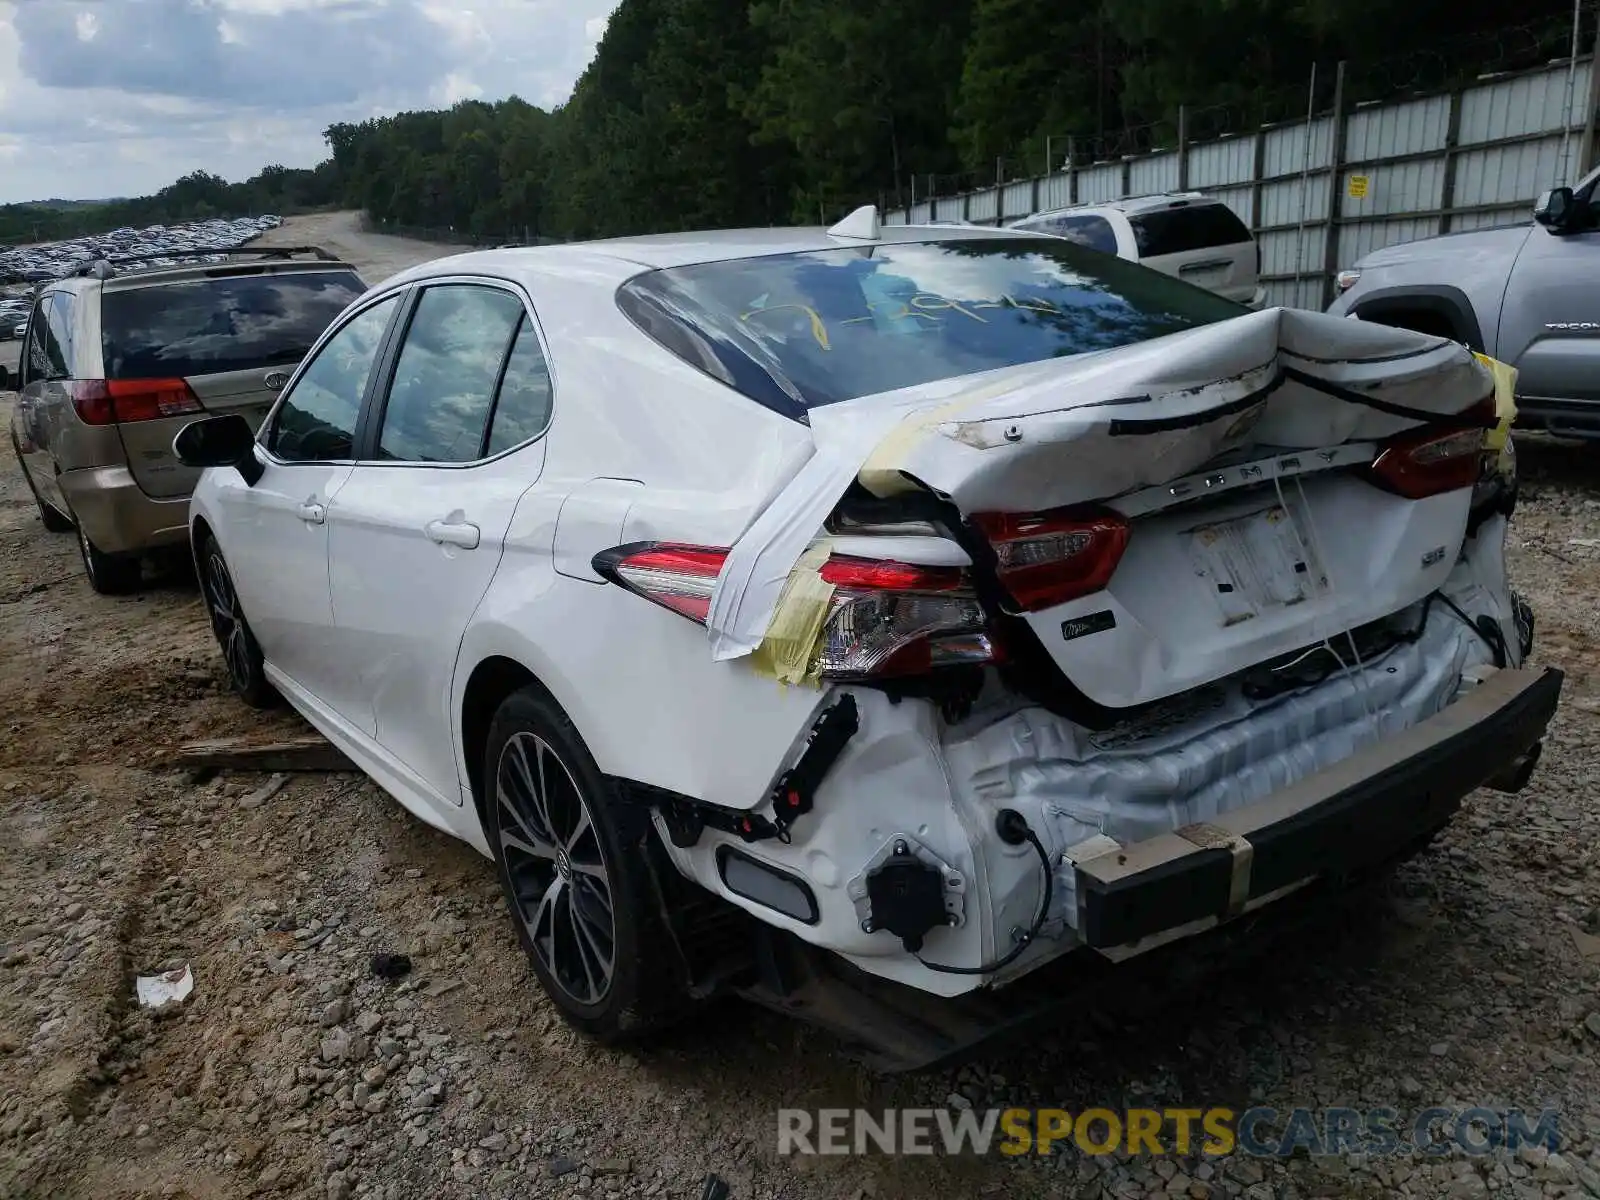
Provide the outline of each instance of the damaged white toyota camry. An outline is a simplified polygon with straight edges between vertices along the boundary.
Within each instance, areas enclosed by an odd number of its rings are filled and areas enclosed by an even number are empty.
[[[1252,312],[1182,282],[1054,238],[966,227],[883,228],[869,208],[835,227],[676,235],[457,255],[396,275],[345,311],[293,375],[258,433],[233,414],[195,421],[177,439],[183,461],[207,468],[190,511],[197,567],[235,689],[256,705],[280,694],[410,811],[492,856],[533,971],[569,1020],[600,1037],[647,1030],[699,998],[731,990],[806,1016],[907,1060],[924,1061],[1009,1022],[1072,975],[1235,920],[1305,888],[1330,888],[1417,849],[1480,784],[1516,791],[1528,780],[1561,689],[1560,672],[1527,668],[1532,618],[1508,588],[1502,550],[1516,482],[1503,422],[1508,385],[1455,342],[1291,309]]]

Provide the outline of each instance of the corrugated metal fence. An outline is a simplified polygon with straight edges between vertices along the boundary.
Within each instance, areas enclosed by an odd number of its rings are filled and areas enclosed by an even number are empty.
[[[1449,93],[1346,110],[1338,87],[1333,113],[1210,141],[1111,162],[1077,165],[1056,173],[927,201],[885,216],[890,225],[952,219],[995,225],[1042,210],[1168,191],[1199,190],[1221,198],[1256,232],[1262,250],[1262,273],[1271,303],[1321,309],[1332,300],[1333,274],[1376,248],[1442,233],[1527,221],[1533,200],[1545,188],[1576,182],[1596,148],[1594,108],[1600,87],[1591,57],[1504,77]]]

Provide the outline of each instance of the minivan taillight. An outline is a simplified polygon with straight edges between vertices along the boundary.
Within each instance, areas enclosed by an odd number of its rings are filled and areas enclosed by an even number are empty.
[[[103,426],[119,422],[138,422],[196,413],[204,411],[188,383],[183,378],[119,380],[71,380],[66,385],[79,418],[86,424]]]
[[[1476,485],[1492,457],[1485,452],[1487,434],[1496,417],[1495,399],[1492,395],[1463,413],[1463,417],[1483,420],[1483,427],[1442,431],[1425,428],[1391,439],[1371,465],[1370,476],[1377,485],[1408,499],[1420,499]]]
[[[993,513],[976,515],[973,522],[995,550],[997,578],[1020,612],[1041,611],[1106,588],[1126,548],[1131,531],[1124,516],[1106,509],[1071,508],[1032,514]]]
[[[865,680],[925,673],[941,667],[996,662],[999,656],[965,568],[915,565],[891,560],[834,555],[819,568],[820,579],[833,588],[812,652],[811,673],[829,680]],[[702,624],[706,623],[713,588],[727,553],[724,549],[671,543],[634,543],[596,554],[593,568],[610,582]]]

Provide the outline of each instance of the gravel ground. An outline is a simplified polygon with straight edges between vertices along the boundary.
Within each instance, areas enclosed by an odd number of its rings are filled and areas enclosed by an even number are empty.
[[[1538,615],[1539,658],[1567,669],[1567,695],[1533,787],[1515,798],[1480,792],[1434,847],[1309,936],[1287,941],[1260,963],[1171,982],[1168,1004],[1140,1010],[1116,996],[1060,1022],[1058,1033],[960,1068],[892,1079],[850,1062],[826,1036],[739,1004],[722,1005],[660,1045],[626,1053],[598,1048],[569,1032],[531,983],[485,860],[421,825],[360,777],[226,775],[199,785],[153,766],[163,748],[199,737],[296,725],[286,713],[264,718],[228,696],[192,580],[167,578],[129,600],[95,597],[84,582],[71,536],[45,534],[9,454],[0,459],[0,937],[0,1196],[187,1197],[698,1196],[707,1171],[725,1177],[734,1198],[983,1196],[1532,1197],[1600,1194],[1600,875],[1596,871],[1600,537],[1594,452],[1533,438],[1521,444],[1526,495],[1512,531],[1511,568]],[[1144,1159],[1059,1153],[1047,1159],[779,1157],[774,1150],[778,1107],[998,1106],[1395,1106],[1406,1118],[1431,1105],[1561,1109],[1560,1153],[1481,1158]],[[376,280],[441,248],[361,234],[348,214],[291,221],[275,237],[328,244]],[[133,976],[192,963],[196,989],[185,1006],[156,1015],[133,1004]],[[398,983],[371,977],[372,954],[404,950],[416,968]]]

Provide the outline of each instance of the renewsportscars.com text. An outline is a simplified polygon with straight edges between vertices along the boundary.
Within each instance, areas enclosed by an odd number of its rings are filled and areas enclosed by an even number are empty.
[[[1408,1120],[1393,1108],[1203,1108],[1091,1109],[1023,1108],[954,1111],[949,1109],[779,1109],[776,1146],[780,1155],[945,1154],[1047,1155],[1070,1147],[1083,1154],[1180,1155],[1287,1157],[1296,1153],[1315,1155],[1469,1154],[1513,1153],[1521,1146],[1559,1147],[1558,1112],[1546,1108],[1533,1117],[1521,1110],[1427,1107]]]

